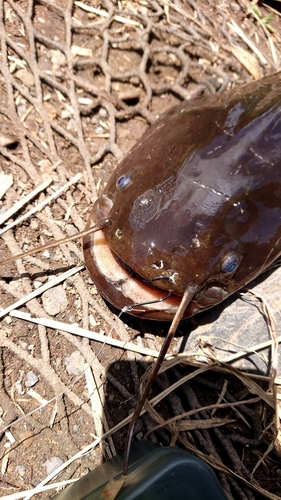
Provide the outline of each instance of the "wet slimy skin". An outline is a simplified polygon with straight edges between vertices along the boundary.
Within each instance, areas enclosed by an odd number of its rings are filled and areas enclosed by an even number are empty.
[[[86,265],[100,293],[119,309],[135,303],[148,302],[166,297],[169,291],[172,295],[162,302],[137,306],[130,310],[131,314],[152,319],[172,320],[184,292],[188,287],[192,296],[183,317],[189,317],[222,301],[264,271],[281,254],[281,74],[278,73],[220,95],[215,95],[184,102],[168,110],[149,128],[117,168],[91,211],[88,225],[93,225],[106,217],[108,221],[103,229],[84,238],[84,253]]]

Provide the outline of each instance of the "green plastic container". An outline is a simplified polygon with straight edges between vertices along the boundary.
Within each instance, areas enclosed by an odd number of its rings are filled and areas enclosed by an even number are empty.
[[[219,500],[229,500],[211,468],[203,461],[176,447],[161,447],[153,443],[143,441],[134,445],[131,453],[129,469],[125,484],[115,500]],[[52,500],[95,500],[101,498],[101,493],[110,479],[120,477],[122,470],[122,457],[117,456],[102,465],[56,495]]]

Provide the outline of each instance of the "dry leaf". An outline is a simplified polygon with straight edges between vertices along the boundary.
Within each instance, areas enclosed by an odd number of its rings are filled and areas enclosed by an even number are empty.
[[[111,479],[108,483],[106,487],[102,492],[101,494],[101,498],[105,500],[114,500],[119,492],[123,486],[125,482],[126,476],[122,476],[117,480]]]
[[[232,53],[239,61],[252,76],[257,80],[261,78],[262,76],[260,69],[259,64],[255,56],[254,56],[249,52],[238,46],[234,45],[231,48]]]
[[[84,57],[92,57],[92,50],[88,48],[72,45],[71,47],[71,51],[72,55],[76,56],[76,55]]]

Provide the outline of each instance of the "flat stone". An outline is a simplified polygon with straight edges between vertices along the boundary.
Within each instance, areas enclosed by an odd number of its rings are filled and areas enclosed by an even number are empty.
[[[63,285],[59,285],[48,290],[42,294],[43,307],[49,315],[54,316],[66,310],[68,306],[68,302],[66,294]]]
[[[261,302],[249,292],[241,294],[237,293],[219,305],[195,316],[181,324],[181,330],[186,329],[186,335],[179,341],[179,352],[195,352],[204,359],[204,353],[210,352],[216,358],[221,361],[226,360],[232,354],[245,351],[244,355],[230,363],[237,369],[262,375],[269,375],[271,368],[271,347],[266,347],[254,353],[246,353],[262,342],[270,341],[270,335],[268,325],[260,308]],[[280,294],[281,268],[277,268],[274,272],[268,272],[249,284],[247,288],[262,297],[267,303],[271,309],[276,322],[277,336],[281,330],[281,319],[280,315],[281,303]],[[281,349],[279,344],[278,375],[281,376]]]
[[[82,374],[84,370],[84,361],[85,361],[83,357],[79,351],[73,351],[71,355],[64,358],[64,362],[66,366],[66,369],[69,375],[74,375],[78,376]]]

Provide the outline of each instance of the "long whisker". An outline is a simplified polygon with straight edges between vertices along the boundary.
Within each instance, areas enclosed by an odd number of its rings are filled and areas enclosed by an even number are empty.
[[[123,476],[127,475],[130,450],[133,435],[135,428],[136,423],[141,411],[149,392],[161,366],[179,324],[183,316],[185,310],[188,304],[189,304],[195,293],[195,289],[192,287],[187,287],[185,291],[178,309],[175,315],[166,338],[162,346],[152,372],[147,382],[143,392],[138,403],[136,407],[129,427],[125,449],[124,455],[123,472]]]
[[[126,313],[132,310],[136,307],[149,305],[162,302],[168,299],[172,294],[172,292],[168,292],[166,296],[156,300],[142,302],[131,304],[133,305],[124,306],[121,311],[120,314],[121,315],[122,313]]]
[[[64,243],[67,243],[74,240],[88,235],[92,233],[103,229],[110,221],[106,218],[100,221],[100,222],[89,228],[74,235],[69,236],[61,239],[55,240],[51,243],[32,249],[0,261],[0,266],[27,256],[32,255],[57,246]]]

